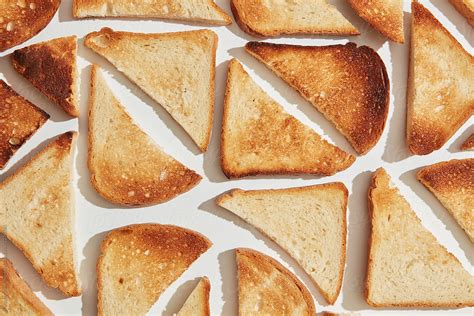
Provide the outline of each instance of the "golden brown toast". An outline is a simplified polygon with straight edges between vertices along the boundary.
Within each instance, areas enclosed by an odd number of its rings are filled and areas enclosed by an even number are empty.
[[[209,303],[210,289],[211,287],[209,279],[206,277],[202,277],[180,310],[177,314],[177,316],[210,316],[210,308]]]
[[[461,149],[464,150],[474,150],[474,134],[473,134],[462,144]]]
[[[450,0],[450,2],[456,9],[456,10],[466,18],[470,25],[474,27],[474,0]]]

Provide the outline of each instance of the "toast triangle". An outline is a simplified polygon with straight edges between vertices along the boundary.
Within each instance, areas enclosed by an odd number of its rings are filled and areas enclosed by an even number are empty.
[[[211,286],[208,277],[203,277],[198,283],[180,310],[177,314],[177,316],[210,316],[210,308],[209,304],[210,288]]]
[[[462,144],[461,149],[466,151],[470,150],[474,150],[474,134],[473,134]]]
[[[227,177],[232,178],[262,174],[303,174],[330,175],[349,167],[356,160],[353,156],[330,144],[314,131],[291,116],[262,90],[245,71],[242,66],[237,60],[233,59],[229,65],[222,126],[221,159],[222,170]]]
[[[474,2],[471,0],[450,0],[450,2],[456,9],[461,15],[463,15],[471,26],[474,27]]]
[[[104,28],[100,31],[88,34],[85,41],[85,45],[104,57],[122,72],[158,103],[165,108],[190,136],[202,152],[206,151],[209,144],[213,120],[214,98],[215,61],[218,38],[216,34],[209,30],[201,30],[184,32],[151,34],[116,32],[108,28]]]
[[[212,246],[211,242],[204,236],[194,231],[171,225],[149,224],[137,224],[119,228],[112,231],[106,236],[102,243],[100,256],[97,263],[98,311],[98,315],[145,315],[164,291],[188,269],[190,265]]]
[[[372,230],[369,246],[369,253],[368,270],[366,284],[366,297],[369,305],[377,307],[407,307],[414,308],[453,307],[474,306],[474,278],[446,248],[439,244],[435,237],[422,225],[419,219],[408,203],[391,183],[389,175],[382,169],[378,169],[374,174],[369,191],[369,206]]]
[[[71,116],[75,117],[79,117],[79,111],[77,85],[77,69],[76,65],[77,51],[77,40],[76,36],[71,36],[54,39],[49,41],[43,42],[13,51],[12,60],[15,70],[23,76],[29,81],[42,93]]]
[[[248,52],[296,90],[327,118],[347,139],[359,154],[364,154],[374,147],[380,138],[385,126],[389,109],[390,85],[385,65],[379,55],[372,49],[366,46],[357,47],[356,43],[349,43],[345,45],[317,46],[303,46],[267,43],[261,42],[250,42],[245,45]]]
[[[474,158],[464,159],[459,160],[455,159],[449,161],[437,163],[423,168],[417,174],[418,180],[433,193],[436,197],[451,214],[466,233],[473,243],[474,241]]]
[[[442,147],[452,136],[474,113],[474,57],[466,51],[459,43],[423,5],[415,1],[412,4],[412,23],[409,76],[407,94],[407,140],[408,146],[412,153],[419,155],[426,155]]]
[[[1,232],[17,247],[21,250],[42,277],[48,286],[58,289],[67,296],[79,296],[81,292],[80,282],[77,270],[76,257],[74,249],[74,233],[75,207],[74,192],[72,187],[73,175],[73,154],[77,132],[68,132],[61,135],[51,142],[47,146],[13,174],[0,183],[0,212]]]
[[[285,311],[289,314],[310,316],[316,315],[316,311],[312,296],[304,285],[295,275],[274,259],[255,250],[242,248],[236,249],[238,289],[238,295],[239,315],[278,315]]]
[[[189,169],[167,154],[144,132],[136,125],[120,103],[115,97],[102,76],[98,67],[94,65],[91,72],[91,94],[89,102],[89,142],[88,165],[92,184],[98,193],[111,202],[118,204],[133,206],[151,205],[167,201],[189,190],[199,183],[201,176]]]

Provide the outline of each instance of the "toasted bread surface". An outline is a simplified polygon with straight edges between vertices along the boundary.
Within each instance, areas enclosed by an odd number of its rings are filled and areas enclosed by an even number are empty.
[[[29,81],[40,91],[56,104],[63,108],[65,112],[74,117],[79,117],[79,107],[77,97],[77,69],[76,65],[77,45],[77,40],[76,36],[58,38],[29,46],[15,51],[12,55],[12,60],[14,68]]]
[[[209,144],[213,119],[214,97],[215,61],[218,38],[216,34],[209,30],[201,30],[184,32],[151,34],[116,32],[108,28],[104,28],[100,31],[91,33],[87,36],[84,44],[103,56],[169,112],[172,117],[177,121],[190,136],[202,151],[206,151]]]
[[[331,121],[336,127],[348,140],[359,154],[365,154],[377,143],[381,136],[387,119],[389,105],[390,89],[389,81],[385,66],[381,58],[374,50],[366,46],[357,47],[353,42],[345,45],[319,46],[301,46],[277,44],[258,42],[248,42],[245,49],[296,90]]]
[[[214,25],[227,25],[232,23],[231,17],[215,4],[213,0],[152,0],[148,1],[138,0],[73,0],[73,14],[75,18],[94,17],[117,17],[140,18],[153,18],[179,20]]]
[[[369,191],[369,206],[372,230],[369,246],[369,257],[366,287],[366,297],[369,305],[379,307],[461,307],[474,305],[474,278],[463,267],[456,257],[447,251],[421,223],[419,219],[408,203],[391,183],[389,175],[383,169],[379,169],[374,174]]]
[[[334,5],[329,4],[327,0],[315,0],[311,1],[303,0],[281,1],[251,0],[231,0],[231,9],[236,20],[241,29],[254,36],[271,37],[294,34],[318,34],[341,35],[356,35],[360,34],[356,28],[340,13]]]
[[[474,158],[469,159],[453,160],[438,163],[425,167],[418,172],[417,176],[418,180],[430,190],[452,215],[458,223],[468,235],[472,242],[474,242]]]
[[[26,41],[34,36],[46,27],[50,22],[60,5],[60,0],[42,0],[22,1],[4,0],[0,2],[0,53]]]
[[[206,277],[201,278],[201,279],[180,310],[177,314],[177,316],[210,316],[210,308],[209,303],[210,289],[211,287],[209,279]]]
[[[3,169],[9,160],[14,154],[49,118],[48,114],[18,94],[7,84],[2,80],[0,80],[0,169]]]
[[[103,78],[97,66],[93,66],[91,78],[91,94],[89,102],[89,145],[88,164],[92,185],[104,198],[114,203],[132,206],[150,205],[165,202],[189,190],[199,183],[201,176],[189,169],[167,154],[144,132],[136,125],[120,103],[115,97]]]
[[[327,184],[296,188],[272,190],[260,190],[252,191],[234,190],[220,196],[217,200],[217,204],[227,209],[240,217],[277,243],[295,259],[311,277],[327,301],[332,305],[336,301],[341,288],[345,263],[346,245],[346,215],[348,192],[343,183],[329,183]]]
[[[232,178],[262,174],[306,174],[329,175],[347,168],[354,162],[355,157],[328,143],[315,132],[290,115],[261,89],[246,72],[238,61],[234,59],[230,62],[229,67],[224,105],[221,148],[221,167],[227,177]]]
[[[415,0],[412,4],[412,23],[409,76],[407,94],[407,140],[408,146],[412,153],[419,155],[426,155],[442,147],[461,126],[474,112],[474,59],[428,10]]]
[[[145,315],[164,291],[189,268],[189,266],[211,247],[212,243],[204,236],[196,232],[178,226],[154,224],[137,224],[119,228],[110,232],[102,242],[101,253],[97,263],[98,301],[98,315]]]
[[[315,315],[316,311],[313,300],[311,295],[302,282],[291,272],[273,258],[251,249],[239,248],[236,252],[238,287],[239,315]]]
[[[30,261],[35,269],[41,274],[47,285],[57,288],[67,296],[77,296],[81,294],[80,282],[77,270],[74,247],[74,227],[75,211],[74,192],[72,188],[73,172],[73,154],[77,132],[68,132],[59,136],[29,161],[0,184],[0,212],[1,232],[16,246],[21,250]]]
[[[450,0],[450,3],[456,8],[458,12],[464,16],[466,18],[470,25],[474,27],[474,1],[472,0]]]
[[[474,150],[474,134],[472,134],[463,144],[461,147],[462,150]]]

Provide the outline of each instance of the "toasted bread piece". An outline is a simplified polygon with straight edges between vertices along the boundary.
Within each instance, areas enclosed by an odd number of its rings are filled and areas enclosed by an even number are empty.
[[[302,282],[291,272],[273,258],[251,249],[239,248],[236,252],[238,287],[239,315],[304,315],[311,316],[316,314],[315,306],[311,295]]]
[[[16,246],[21,250],[30,261],[35,269],[41,274],[47,285],[57,288],[67,296],[77,296],[81,294],[80,282],[77,269],[74,247],[74,229],[75,211],[74,192],[72,187],[73,173],[73,154],[77,132],[68,132],[61,135],[51,142],[41,151],[13,174],[0,183],[0,214],[1,232]]]
[[[95,64],[92,68],[91,81],[91,94],[89,102],[89,147],[88,164],[92,185],[104,198],[114,203],[133,206],[149,205],[165,202],[189,190],[199,183],[201,176],[189,169],[167,154],[144,132],[136,125],[113,94],[100,73],[99,68]]]
[[[18,94],[7,84],[2,80],[0,80],[0,169],[3,169],[9,160],[14,154],[49,118],[48,114]]]
[[[407,140],[408,146],[412,153],[419,155],[428,154],[442,147],[461,126],[474,112],[474,59],[428,10],[415,0],[412,4],[412,23],[410,57],[410,64],[407,95]]]
[[[369,247],[369,257],[366,287],[366,297],[369,305],[377,307],[461,307],[474,305],[474,278],[462,266],[456,257],[447,251],[422,224],[408,203],[393,185],[384,169],[380,168],[374,174],[369,191],[369,207],[372,229]]]
[[[360,16],[370,24],[382,34],[391,40],[398,43],[404,43],[403,9],[403,0],[348,0],[350,4],[357,13]]]
[[[209,295],[210,297],[210,283],[208,277],[203,277],[199,282],[184,304],[180,310],[177,314],[177,316],[210,316]]]
[[[454,159],[449,161],[437,163],[423,168],[417,174],[418,180],[430,190],[451,214],[468,235],[472,242],[474,242],[474,158],[458,160]]]
[[[221,164],[223,172],[227,177],[232,178],[262,174],[303,174],[330,175],[347,168],[355,161],[354,157],[322,139],[318,134],[287,113],[256,84],[237,60],[233,59],[229,65],[223,117],[221,149]]]
[[[352,316],[361,315],[358,313],[338,313],[328,312],[324,312],[323,315],[326,316]]]
[[[100,31],[91,33],[87,36],[84,44],[103,56],[169,112],[172,117],[177,121],[190,136],[202,151],[206,151],[209,144],[213,120],[214,98],[215,62],[218,39],[216,34],[209,30],[202,30],[172,33],[151,34],[116,32],[108,28],[104,28]]]
[[[116,17],[139,18],[151,18],[180,20],[188,22],[195,22],[203,24],[218,25],[228,25],[232,23],[231,17],[215,4],[213,0],[152,0],[148,1],[138,0],[73,0],[73,14],[75,18],[96,17]]]
[[[332,305],[337,300],[342,284],[346,250],[346,213],[348,194],[346,187],[341,183],[329,183],[327,184],[287,189],[247,191],[239,190],[233,190],[220,196],[217,200],[217,204],[227,209],[240,217],[277,243],[295,259],[311,277],[327,301]]]
[[[0,258],[0,315],[30,315],[45,316],[54,315],[34,293],[25,281],[20,277],[10,261],[5,258]]]
[[[77,40],[76,36],[58,38],[29,46],[15,51],[12,55],[12,60],[14,68],[37,88],[41,92],[56,104],[60,106],[65,112],[74,117],[79,117],[79,107],[77,97],[77,70],[76,66],[77,44]]]
[[[456,10],[466,18],[470,25],[474,27],[474,1],[472,0],[450,0],[450,2],[456,9]]]
[[[334,5],[329,4],[327,0],[314,0],[310,1],[304,0],[280,1],[252,0],[231,0],[231,8],[234,16],[240,28],[249,34],[256,36],[267,37],[273,37],[282,35],[299,34],[319,34],[342,35],[356,35],[360,34],[356,28],[348,21],[344,17],[337,9]]]
[[[1,52],[20,44],[30,39],[42,30],[48,25],[58,9],[60,4],[60,0],[37,0],[25,1],[3,0],[0,3],[0,52]]]
[[[164,291],[189,268],[189,266],[211,247],[212,243],[204,236],[194,231],[171,225],[147,224],[137,224],[119,228],[110,232],[102,242],[101,253],[97,263],[98,301],[98,315],[145,315]]]
[[[359,154],[365,154],[377,143],[382,134],[387,118],[389,105],[390,89],[389,81],[385,66],[379,55],[372,49],[366,46],[357,47],[356,43],[349,43],[345,45],[317,46],[302,46],[275,44],[259,42],[248,42],[245,49],[296,90],[331,121],[336,127],[348,140]]]
[[[463,144],[461,148],[463,150],[474,150],[474,134],[472,134]]]

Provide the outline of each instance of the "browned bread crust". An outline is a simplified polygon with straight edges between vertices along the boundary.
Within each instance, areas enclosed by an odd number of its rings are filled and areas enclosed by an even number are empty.
[[[462,150],[474,150],[474,134],[472,134],[463,144],[461,147]]]
[[[474,2],[471,0],[450,0],[450,2],[456,9],[456,10],[466,18],[470,25],[474,27]]]

